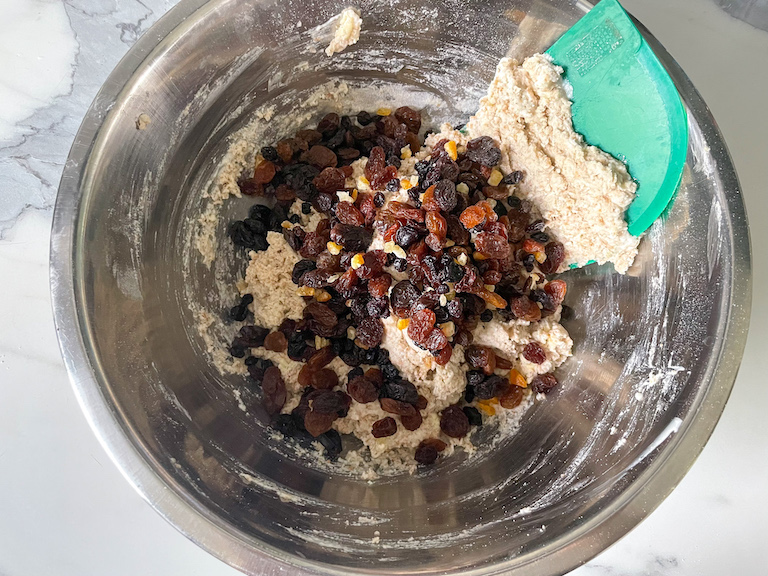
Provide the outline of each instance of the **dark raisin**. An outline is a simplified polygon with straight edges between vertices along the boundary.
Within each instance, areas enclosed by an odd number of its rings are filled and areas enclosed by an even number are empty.
[[[396,108],[394,115],[398,121],[406,125],[408,131],[417,134],[421,127],[421,113],[407,106]]]
[[[414,284],[408,280],[403,280],[394,285],[390,294],[390,303],[395,313],[402,318],[410,316],[410,310],[414,303],[419,299],[420,293]]]
[[[228,231],[229,236],[232,242],[237,246],[257,251],[266,250],[268,245],[265,236],[266,232],[266,228],[261,221],[247,219],[243,221],[236,221],[230,224]]]
[[[388,416],[375,422],[372,427],[372,435],[376,438],[388,437],[395,434],[397,430],[397,424],[393,417]]]
[[[386,381],[394,381],[400,379],[401,376],[399,370],[390,362],[379,364]]]
[[[326,457],[330,460],[336,460],[341,453],[343,448],[342,445],[342,440],[338,431],[331,429],[317,437],[317,439],[323,447]]]
[[[395,242],[400,246],[406,249],[413,245],[418,240],[420,235],[418,230],[413,226],[410,225],[400,226],[395,234]]]
[[[502,182],[507,185],[514,185],[520,182],[522,178],[523,173],[519,171],[513,171],[503,177]]]
[[[462,408],[464,413],[467,417],[470,425],[479,427],[482,426],[482,417],[478,409],[470,406],[466,406]]]
[[[393,193],[399,191],[400,187],[400,181],[396,178],[392,178],[386,185],[386,190]]]
[[[368,248],[372,240],[372,230],[360,226],[356,226],[345,224],[336,224],[331,231],[331,239],[335,242],[343,246],[346,250],[354,252],[365,252]]]
[[[266,369],[262,383],[262,400],[266,411],[270,414],[275,414],[279,412],[285,404],[286,398],[286,388],[280,370],[273,365]]]
[[[409,431],[414,431],[418,429],[421,425],[423,421],[423,418],[421,414],[418,410],[414,409],[412,413],[400,415],[400,419],[401,423],[404,428]]]
[[[398,379],[385,382],[380,393],[383,398],[389,398],[411,404],[418,402],[418,391],[414,385],[410,382],[405,380]],[[383,368],[385,377],[387,376],[386,369]]]
[[[482,400],[487,400],[498,397],[504,394],[509,387],[509,382],[505,379],[495,374],[492,374],[479,383],[474,386],[474,389],[476,397]]]
[[[539,374],[531,380],[530,387],[533,392],[547,394],[558,384],[557,378],[551,373]]]
[[[357,342],[362,346],[369,349],[373,348],[379,345],[383,336],[383,324],[379,318],[371,317],[363,318],[357,325]]]
[[[318,412],[328,414],[335,414],[344,409],[345,405],[344,397],[341,396],[342,392],[336,391],[336,392],[326,389],[317,389],[309,395],[309,403],[312,410]]]
[[[229,310],[229,316],[232,320],[237,321],[243,321],[247,318],[248,312],[248,305],[242,302],[237,305],[233,307]]]
[[[235,339],[229,348],[229,352],[233,357],[238,358],[243,358],[246,353],[246,347],[237,339]]]
[[[340,118],[338,114],[333,113],[329,113],[321,119],[322,120],[318,123],[317,130],[327,137],[335,133],[339,129],[340,123]]]
[[[400,258],[396,258],[393,263],[392,265],[396,271],[401,272],[405,272],[407,268],[407,263],[406,259]]]
[[[389,305],[389,300],[385,297],[381,297],[379,298],[373,298],[366,303],[366,313],[373,318],[386,318],[390,316]]]
[[[434,198],[439,208],[445,212],[449,212],[454,209],[457,203],[457,194],[455,184],[450,180],[441,180],[435,185],[434,194]]]
[[[486,136],[482,136],[469,141],[467,145],[466,157],[485,166],[492,167],[496,166],[501,161],[501,153],[492,138]]]
[[[377,400],[379,396],[379,392],[374,383],[360,375],[354,378],[347,383],[347,392],[356,402],[363,403],[369,403]]]
[[[469,432],[470,424],[466,414],[460,407],[454,405],[446,408],[442,413],[440,417],[440,429],[448,436],[454,438],[462,438]]]
[[[556,272],[562,264],[565,258],[565,252],[564,245],[559,242],[549,242],[545,247],[546,260],[542,263],[539,266],[542,272],[546,274],[550,274]]]
[[[266,337],[270,330],[259,326],[252,325],[248,326],[243,326],[238,333],[238,340],[245,346],[253,348],[262,346]]]
[[[490,322],[493,318],[493,311],[489,309],[486,309],[480,316],[480,320],[484,322]]]
[[[487,374],[491,374],[494,372],[496,363],[495,360],[495,354],[493,350],[485,346],[471,345],[465,352],[466,359],[469,365],[474,368],[483,370]]]
[[[549,237],[546,233],[542,232],[536,232],[532,234],[531,235],[531,239],[532,239],[538,242],[545,244],[549,241]]]
[[[360,111],[357,115],[357,121],[363,126],[370,124],[372,122],[376,121],[380,118],[377,114],[373,114],[365,111]]]
[[[302,286],[302,279],[306,273],[312,270],[316,270],[316,263],[308,259],[304,259],[299,261],[295,264],[293,269],[291,278],[293,283],[299,286]]]
[[[533,271],[536,262],[534,254],[527,254],[522,261],[525,269],[529,273]]]
[[[423,443],[420,443],[415,452],[415,460],[422,465],[431,465],[438,459],[438,450],[432,445]]]
[[[468,385],[465,390],[464,397],[465,402],[470,403],[474,401],[475,397],[475,391],[474,386]]]
[[[279,160],[277,149],[271,146],[266,146],[261,148],[260,153],[264,159],[271,162],[275,162]]]
[[[296,425],[291,415],[287,414],[277,414],[271,422],[271,426],[276,430],[282,433],[284,436],[289,437],[293,436],[297,431]]]
[[[377,208],[380,208],[384,206],[385,202],[385,197],[383,193],[381,192],[376,192],[376,193],[373,198],[374,204]]]

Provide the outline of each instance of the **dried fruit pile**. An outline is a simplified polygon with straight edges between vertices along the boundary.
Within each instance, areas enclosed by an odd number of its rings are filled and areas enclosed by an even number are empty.
[[[302,259],[293,267],[292,280],[306,303],[301,321],[286,319],[276,331],[244,324],[230,347],[231,355],[244,358],[251,378],[261,387],[264,407],[274,418],[275,426],[288,435],[319,438],[332,459],[341,452],[341,441],[333,422],[345,417],[352,403],[378,403],[387,416],[375,421],[370,432],[377,439],[420,428],[428,402],[413,383],[403,378],[381,345],[384,332],[382,319],[394,314],[413,346],[431,354],[438,366],[450,363],[455,346],[461,346],[469,368],[464,399],[440,412],[440,429],[447,439],[463,438],[498,407],[513,408],[523,400],[526,388],[547,394],[558,382],[552,374],[541,374],[528,383],[514,366],[514,359],[505,358],[492,348],[473,344],[473,332],[480,322],[522,320],[535,323],[559,310],[566,292],[565,281],[545,277],[559,270],[564,259],[563,245],[547,236],[544,226],[513,193],[524,174],[500,172],[500,149],[489,136],[463,142],[441,139],[422,149],[420,112],[404,106],[394,111],[361,112],[355,117],[327,114],[316,127],[261,149],[252,175],[239,181],[242,194],[266,198],[271,205],[255,204],[246,219],[230,224],[229,235],[234,244],[248,250],[265,251],[267,231],[279,231]],[[250,350],[262,347],[304,363],[298,377],[304,393],[290,414],[281,414],[287,399],[286,386],[279,369],[267,360],[248,355]],[[448,445],[440,438],[427,438],[416,449],[415,460],[430,465]],[[548,359],[543,346],[531,341],[521,354],[527,361],[540,365]],[[298,198],[302,214],[322,214],[315,229],[303,228],[300,215],[290,210]],[[244,321],[253,298],[246,294],[230,313],[233,320]],[[345,384],[329,365],[337,356],[350,367]],[[417,179],[400,175],[401,163],[414,156]],[[367,156],[363,175],[350,187],[354,161]]]

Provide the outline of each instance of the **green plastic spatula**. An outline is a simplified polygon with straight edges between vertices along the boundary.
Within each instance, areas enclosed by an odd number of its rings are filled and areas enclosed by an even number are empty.
[[[583,135],[588,143],[597,146],[627,163],[631,175],[638,183],[637,195],[626,213],[629,233],[636,236],[642,234],[664,211],[673,197],[680,182],[688,147],[688,130],[686,113],[680,97],[670,77],[617,0],[602,0],[559,39],[547,52],[557,64],[564,68],[566,78],[573,87],[573,122],[575,130]]]

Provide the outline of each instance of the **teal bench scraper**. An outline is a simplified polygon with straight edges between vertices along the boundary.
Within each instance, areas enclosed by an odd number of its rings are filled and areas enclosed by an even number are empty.
[[[688,128],[686,112],[678,92],[668,74],[620,4],[615,0],[602,0],[563,35],[547,52],[565,72],[565,77],[573,88],[573,128],[590,143],[626,162],[630,173],[638,184],[637,196],[626,212],[629,233],[638,237],[664,212],[680,184],[688,146]]]

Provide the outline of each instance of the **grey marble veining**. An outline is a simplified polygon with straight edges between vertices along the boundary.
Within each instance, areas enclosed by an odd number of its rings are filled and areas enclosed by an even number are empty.
[[[23,14],[28,18],[13,23],[29,41],[49,43],[51,52],[61,52],[53,67],[40,66],[40,62],[3,59],[0,63],[0,78],[6,78],[17,71],[20,64],[39,70],[25,88],[30,102],[35,108],[31,115],[16,122],[12,128],[0,132],[0,238],[24,210],[50,210],[53,205],[60,175],[72,141],[83,116],[104,80],[135,40],[175,3],[171,0],[117,1],[65,0],[61,2],[48,2],[41,0],[25,0],[18,3],[27,7]],[[39,25],[41,13],[43,21],[56,31],[49,35]],[[3,116],[15,116],[14,111],[5,110]],[[8,88],[17,93],[18,102],[18,88]],[[17,46],[22,52],[25,46]]]
[[[31,574],[132,576],[138,574],[233,576],[237,573],[186,540],[145,504],[111,464],[87,426],[72,394],[57,348],[48,295],[47,268],[50,218],[61,170],[82,117],[108,74],[134,41],[176,2],[169,0],[0,0],[0,351],[0,576],[24,576]],[[768,83],[764,62],[768,49],[768,33],[728,16],[708,0],[625,0],[624,4],[665,44],[703,93],[723,131],[739,171],[752,227],[756,285],[750,341],[736,386],[720,424],[696,465],[662,506],[628,536],[572,574],[578,576],[765,576],[768,572],[768,492],[768,392],[762,360],[768,340],[768,303],[759,286],[768,284],[768,229],[761,223],[768,211],[764,169],[768,140],[768,118],[763,112]]]

